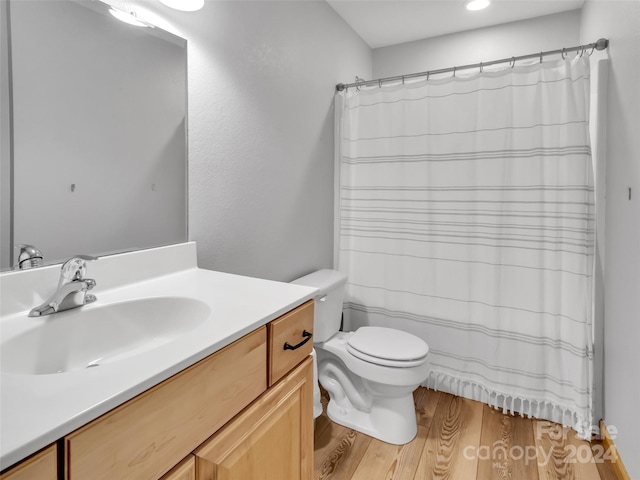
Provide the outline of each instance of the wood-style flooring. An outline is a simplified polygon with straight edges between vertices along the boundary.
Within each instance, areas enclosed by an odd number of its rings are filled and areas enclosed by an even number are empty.
[[[402,480],[442,479],[457,480],[486,480],[503,479],[526,480],[568,479],[585,480],[616,480],[615,474],[601,443],[597,441],[590,443],[577,439],[573,430],[565,429],[554,423],[504,414],[482,403],[420,387],[414,394],[419,432],[413,441],[403,446],[390,445],[332,422],[323,414],[315,422],[315,479]],[[323,404],[328,400],[323,392]]]

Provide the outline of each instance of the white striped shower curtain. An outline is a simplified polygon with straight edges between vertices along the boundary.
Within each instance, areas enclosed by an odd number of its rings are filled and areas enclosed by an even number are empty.
[[[390,326],[417,334],[429,344],[431,373],[425,385],[487,403],[503,410],[555,421],[573,427],[581,437],[588,437],[592,423],[592,277],[594,253],[594,193],[589,134],[589,62],[586,56],[556,61],[404,85],[351,89],[336,95],[336,256],[337,268],[347,274],[344,327],[351,330],[364,325]]]

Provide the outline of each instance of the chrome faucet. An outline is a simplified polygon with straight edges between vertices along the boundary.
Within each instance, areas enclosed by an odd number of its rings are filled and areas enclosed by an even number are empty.
[[[50,298],[41,305],[32,309],[27,316],[31,317],[49,315],[57,312],[79,307],[96,301],[96,296],[86,292],[92,289],[96,284],[95,280],[91,279],[85,278],[87,268],[86,261],[92,261],[98,258],[84,255],[77,255],[68,260],[62,265],[60,277],[56,291],[52,294]]]

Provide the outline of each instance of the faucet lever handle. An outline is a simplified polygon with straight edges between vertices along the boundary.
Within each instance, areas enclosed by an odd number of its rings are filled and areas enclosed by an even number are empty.
[[[75,255],[64,263],[61,268],[61,275],[60,282],[63,283],[70,282],[76,280],[83,280],[86,273],[86,262],[98,260],[97,257],[86,255]]]

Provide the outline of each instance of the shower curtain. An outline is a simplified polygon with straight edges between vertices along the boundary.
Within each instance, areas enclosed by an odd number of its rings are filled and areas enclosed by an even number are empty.
[[[594,248],[594,191],[588,128],[589,108],[589,58],[585,56],[513,67],[474,75],[370,88],[351,88],[336,95],[336,265],[348,276],[345,304],[345,327],[350,330],[365,325],[387,326],[415,333],[429,343],[431,373],[425,385],[481,401],[510,412],[551,420],[574,428],[582,438],[589,437],[592,420],[592,288]]]

